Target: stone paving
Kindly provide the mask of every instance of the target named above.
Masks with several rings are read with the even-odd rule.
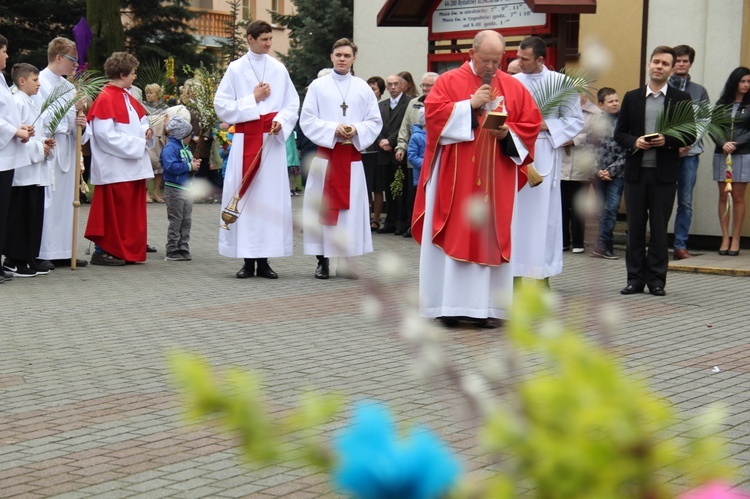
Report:
[[[216,433],[210,426],[185,424],[166,363],[166,353],[174,347],[201,354],[216,367],[240,366],[262,374],[275,411],[284,412],[307,387],[343,392],[353,400],[368,398],[387,402],[401,422],[416,421],[430,426],[462,456],[464,469],[481,477],[488,463],[472,449],[477,444],[460,395],[444,376],[426,383],[414,376],[414,351],[401,337],[402,312],[415,302],[419,249],[412,239],[374,234],[375,253],[357,259],[365,280],[314,280],[315,258],[301,255],[301,233],[295,232],[295,256],[270,262],[281,277],[276,281],[234,278],[241,263],[217,255],[219,205],[195,205],[192,237],[193,262],[163,261],[167,221],[164,205],[149,205],[150,243],[160,248],[145,264],[116,268],[57,269],[50,275],[0,284],[0,308],[4,311],[0,335],[0,497],[254,497],[333,497],[327,478],[295,465],[252,468],[242,463],[231,437]],[[624,258],[608,261],[566,253],[564,273],[550,281],[561,300],[561,318],[593,339],[601,339],[604,327],[599,314],[604,303],[620,307],[624,319],[612,342],[625,364],[676,405],[680,419],[688,422],[714,403],[723,405],[727,415],[723,425],[740,472],[735,482],[750,491],[750,296],[750,278],[735,276],[670,272],[666,297],[622,296],[617,292],[625,285]],[[446,333],[443,344],[448,356],[461,368],[469,368],[479,359],[502,352],[502,330],[457,329]],[[389,316],[380,321],[368,320],[363,314],[376,288]],[[393,266],[395,257],[401,262],[401,277],[383,281],[382,265]],[[79,256],[83,256],[87,241],[81,240]],[[298,212],[302,197],[292,199]],[[746,254],[735,261],[747,265]],[[340,423],[326,430],[332,435]]]

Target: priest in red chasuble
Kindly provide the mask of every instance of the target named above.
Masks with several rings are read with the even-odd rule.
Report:
[[[466,319],[480,327],[495,327],[489,319],[505,319],[512,294],[511,243],[511,226],[517,189],[525,183],[525,165],[531,163],[535,142],[543,120],[530,94],[521,83],[499,70],[505,46],[502,36],[493,31],[482,31],[476,35],[470,54],[471,61],[440,76],[425,102],[427,140],[424,161],[415,202],[412,233],[421,246],[420,271],[420,315],[430,318],[440,318],[449,326]],[[482,127],[490,112],[506,113],[507,117],[502,127],[494,129]]]

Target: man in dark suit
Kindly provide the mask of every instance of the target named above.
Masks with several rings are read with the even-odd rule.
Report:
[[[383,124],[382,132],[376,141],[379,147],[378,158],[378,165],[375,176],[374,215],[374,221],[379,221],[383,203],[383,190],[387,201],[387,211],[386,220],[378,232],[402,234],[409,226],[396,227],[396,221],[398,210],[397,199],[393,197],[390,186],[394,179],[397,170],[401,162],[396,159],[395,152],[398,135],[408,104],[408,99],[402,93],[403,79],[396,75],[390,75],[386,80],[386,86],[391,98],[379,101],[379,107]]]
[[[628,233],[626,257],[627,273],[627,286],[620,291],[624,295],[641,293],[647,285],[651,295],[664,296],[668,263],[667,228],[674,202],[679,171],[679,148],[685,145],[680,139],[659,133],[654,133],[658,116],[663,113],[672,113],[677,102],[691,99],[689,94],[670,87],[666,84],[673,70],[676,55],[672,47],[660,46],[654,49],[647,67],[649,80],[646,86],[628,92],[623,100],[614,135],[616,142],[626,151],[625,178],[625,193]],[[649,224],[650,238],[646,250],[646,228],[647,220]]]

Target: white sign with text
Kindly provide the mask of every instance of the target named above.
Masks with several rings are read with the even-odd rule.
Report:
[[[432,19],[432,33],[443,33],[492,29],[520,28],[545,25],[547,18],[545,13],[533,13],[524,0],[442,0],[434,12]]]

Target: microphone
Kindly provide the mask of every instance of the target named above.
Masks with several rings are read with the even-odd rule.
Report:
[[[494,73],[487,71],[489,72],[485,72],[483,78],[483,84],[487,85],[491,85],[491,82],[494,75],[492,74]]]

